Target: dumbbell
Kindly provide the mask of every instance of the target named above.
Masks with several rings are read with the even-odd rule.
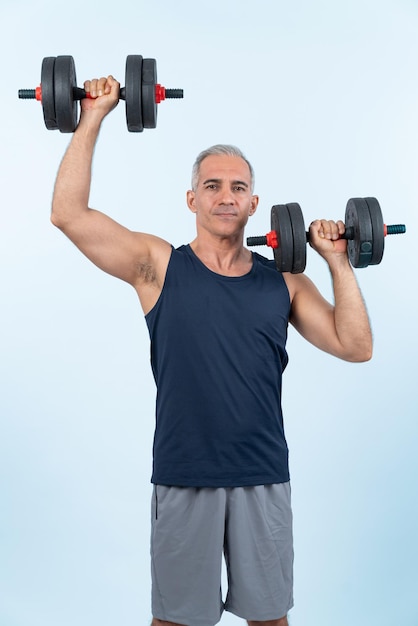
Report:
[[[50,130],[59,130],[63,133],[71,133],[76,129],[78,122],[78,101],[90,96],[84,90],[76,86],[76,74],[74,60],[71,56],[44,57],[41,69],[41,85],[35,89],[20,89],[17,96],[22,99],[36,99],[42,103],[45,126]],[[120,89],[120,99],[125,100],[127,128],[131,132],[141,132],[146,128],[155,128],[157,120],[157,105],[163,100],[173,98],[183,98],[183,89],[167,89],[157,83],[156,59],[145,59],[140,55],[128,55],[126,60],[125,75],[125,87]]]
[[[353,267],[362,268],[380,263],[383,256],[385,235],[400,234],[407,232],[404,224],[390,225],[384,224],[380,206],[376,198],[368,197],[366,198],[352,198],[348,200],[345,215],[345,233],[339,237],[347,240],[348,256]],[[247,246],[253,246],[266,245],[272,247],[277,269],[281,272],[302,273],[306,268],[306,244],[309,240],[309,233],[305,229],[303,215],[299,204],[295,203],[276,205],[271,208],[271,231],[264,236],[247,238]]]

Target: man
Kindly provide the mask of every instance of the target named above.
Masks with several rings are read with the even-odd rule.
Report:
[[[371,359],[372,341],[367,312],[347,256],[343,222],[319,220],[310,225],[310,245],[327,261],[333,282],[335,305],[328,303],[305,275],[279,274],[272,262],[242,246],[246,221],[257,210],[258,198],[253,192],[253,170],[238,148],[218,145],[200,154],[193,168],[192,188],[187,194],[187,205],[196,216],[197,237],[188,245],[175,250],[169,243],[157,237],[128,230],[105,215],[88,207],[93,152],[103,118],[118,104],[119,84],[112,76],[84,83],[93,99],[83,100],[80,121],[59,169],[53,199],[52,222],[62,230],[92,262],[105,271],[131,284],[138,293],[150,334],[152,366],[157,386],[157,407],[152,481],[154,485],[152,508],[152,591],[153,625],[213,626],[219,621],[224,608],[256,625],[287,626],[287,613],[292,606],[292,576],[293,556],[288,459],[281,409],[281,378],[288,359],[285,348],[288,321],[311,343],[336,357],[355,362]],[[228,595],[223,605],[220,587],[222,552],[225,556],[228,574]]]

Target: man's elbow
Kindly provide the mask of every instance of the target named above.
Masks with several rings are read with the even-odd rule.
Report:
[[[53,196],[52,202],[50,218],[51,223],[58,228],[62,228],[63,222],[63,210],[55,195]]]
[[[65,230],[66,226],[74,219],[74,211],[69,211],[65,204],[63,204],[55,200],[53,200],[51,209],[50,220],[53,225],[61,230]]]
[[[61,228],[62,226],[62,221],[60,218],[58,213],[52,209],[50,217],[50,220],[53,225],[58,228]]]
[[[367,362],[371,360],[373,355],[373,346],[371,342],[369,344],[368,342],[359,346],[348,355],[347,356],[346,360],[355,363],[360,363]]]

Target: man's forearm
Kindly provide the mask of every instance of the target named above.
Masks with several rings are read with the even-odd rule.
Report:
[[[353,360],[357,360],[361,361],[370,359],[372,355],[372,334],[368,315],[363,298],[354,273],[347,260],[347,265],[345,266],[332,269],[331,273],[333,284],[335,303],[334,315],[336,331],[341,344],[347,347],[352,354]]]
[[[90,192],[92,160],[95,146],[99,133],[100,125],[80,124],[76,130],[60,165],[58,172],[53,195],[51,220],[55,226],[60,227],[73,218],[81,211],[87,210]]]

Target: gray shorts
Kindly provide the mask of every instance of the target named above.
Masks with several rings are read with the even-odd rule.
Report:
[[[232,488],[191,488],[154,486],[152,501],[152,523],[151,546],[152,568],[152,609],[154,618],[191,626],[213,626],[218,623],[224,609],[246,620],[264,621],[282,618],[293,605],[293,555],[292,518],[289,483],[274,485]],[[228,580],[228,590],[223,603],[221,586],[222,554],[224,554]]]

